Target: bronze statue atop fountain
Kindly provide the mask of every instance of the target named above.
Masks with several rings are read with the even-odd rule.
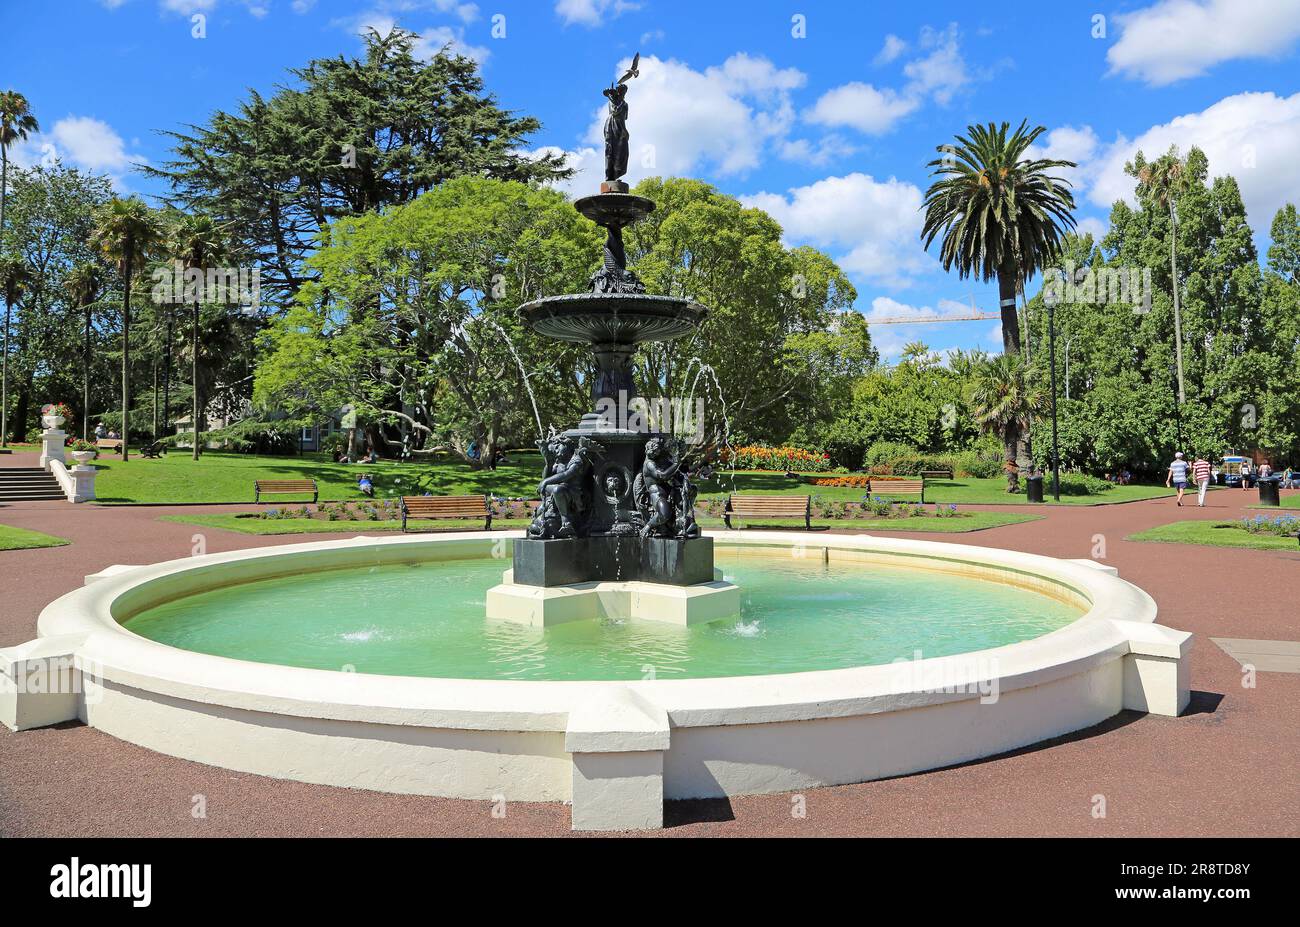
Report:
[[[633,362],[639,343],[671,340],[694,330],[707,316],[707,308],[687,298],[648,294],[636,274],[629,269],[621,230],[653,212],[654,201],[631,193],[622,179],[628,168],[627,81],[639,75],[639,54],[616,83],[602,91],[610,103],[605,128],[605,178],[599,193],[576,199],[575,208],[606,231],[605,250],[588,292],[545,297],[519,307],[525,323],[539,334],[592,346],[595,370],[588,379],[593,407],[577,427],[539,443],[546,458],[545,476],[539,487],[542,502],[525,538],[513,544],[514,583],[549,587],[604,579],[639,580],[676,585],[693,585],[713,581],[712,540],[701,535],[693,513],[696,492],[686,475],[684,443],[672,436],[654,432],[608,410],[623,409],[637,397]]]

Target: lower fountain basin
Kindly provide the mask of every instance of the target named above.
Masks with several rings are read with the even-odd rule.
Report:
[[[676,627],[656,622],[611,625],[582,621],[547,630],[492,624],[519,648],[534,634],[544,656],[565,643],[585,649],[621,627],[650,636],[660,653],[641,662],[642,639],[626,637],[609,651],[627,663],[612,680],[586,670],[575,678],[530,680],[500,676],[502,640],[489,642],[484,662],[494,678],[384,674],[328,656],[325,669],[213,655],[153,641],[130,630],[137,616],[208,590],[233,591],[288,577],[306,590],[338,571],[399,570],[406,564],[480,560],[485,585],[500,576],[514,532],[347,539],[213,554],[146,566],[111,568],[47,606],[38,620],[39,639],[0,650],[0,720],[18,730],[76,719],[148,749],[226,768],[313,783],[484,800],[505,794],[512,801],[571,801],[575,829],[624,829],[662,826],[662,800],[797,790],[902,775],[987,757],[1095,725],[1125,709],[1177,716],[1188,703],[1190,634],[1159,626],[1152,598],[1100,565],[987,548],[896,538],[740,531],[714,537],[725,569],[727,551],[777,556],[816,577],[836,568],[905,568],[1034,593],[1070,607],[1076,619],[1003,642],[933,638],[897,662],[846,661],[773,673],[767,657],[741,675],[672,678],[664,671],[691,641],[736,655],[750,639],[770,648],[780,637],[719,636],[715,625]],[[413,591],[383,581],[374,586],[402,609],[424,609],[428,631],[446,610],[439,598],[456,593],[448,582],[421,583]],[[230,614],[263,629],[265,646],[285,639],[273,611]],[[825,650],[833,660],[880,636],[865,626]],[[438,658],[447,645],[399,646],[405,658]],[[344,617],[364,614],[367,602],[348,600]],[[802,656],[798,642],[789,641],[771,654]],[[790,633],[810,631],[795,610]],[[825,595],[845,592],[827,580]],[[848,631],[832,620],[825,633]]]
[[[535,331],[558,340],[589,344],[616,344],[631,345],[644,342],[672,340],[690,332],[704,320],[709,311],[703,305],[684,298],[645,294],[589,293],[547,297],[524,304],[519,310],[527,324]]]

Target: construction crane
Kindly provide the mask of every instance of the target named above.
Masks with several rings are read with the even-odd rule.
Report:
[[[902,316],[867,319],[869,325],[878,324],[923,324],[947,322],[991,320],[1000,320],[1000,313],[980,311],[975,305],[973,293],[970,297],[970,311],[966,313],[943,315],[921,316]]]

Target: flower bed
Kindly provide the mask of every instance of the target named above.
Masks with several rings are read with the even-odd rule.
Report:
[[[722,466],[737,470],[783,472],[825,472],[834,468],[832,462],[826,453],[805,450],[791,446],[773,447],[751,445],[722,450],[719,458]]]

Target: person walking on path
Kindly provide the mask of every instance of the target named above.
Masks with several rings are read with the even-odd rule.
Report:
[[[1175,458],[1169,467],[1166,484],[1168,488],[1171,484],[1177,489],[1177,499],[1176,504],[1181,507],[1184,493],[1189,486],[1188,475],[1189,467],[1184,458],[1184,454],[1180,451],[1175,453]]]
[[[1212,468],[1210,463],[1202,455],[1198,455],[1192,466],[1193,477],[1198,489],[1198,507],[1204,507],[1206,495],[1210,484]]]

